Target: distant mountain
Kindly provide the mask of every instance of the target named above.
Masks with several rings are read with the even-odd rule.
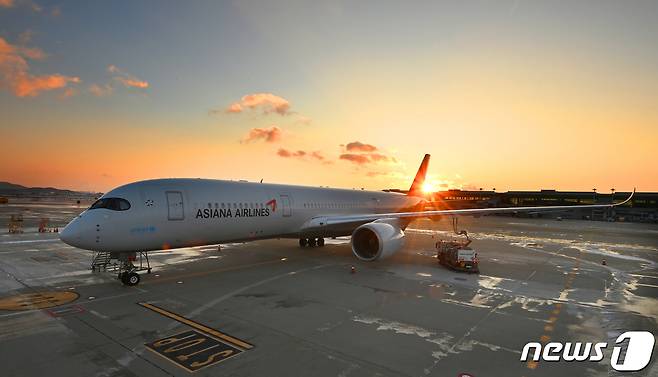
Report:
[[[0,181],[0,190],[11,190],[26,189],[27,187],[21,185],[15,184],[8,182]]]
[[[57,196],[80,197],[99,196],[99,193],[93,193],[59,189],[52,187],[28,187],[8,182],[0,181],[0,196],[21,197],[53,197]]]

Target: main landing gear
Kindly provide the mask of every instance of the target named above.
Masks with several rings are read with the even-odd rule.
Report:
[[[300,237],[299,242],[300,247],[304,247],[306,246],[313,247],[317,246],[321,247],[325,245],[325,241],[324,238],[301,238]]]

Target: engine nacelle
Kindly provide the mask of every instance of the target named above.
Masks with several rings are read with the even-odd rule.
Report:
[[[389,257],[401,249],[404,245],[404,240],[405,234],[395,221],[393,224],[388,222],[378,222],[376,221],[362,225],[355,229],[352,234],[351,241],[352,249],[355,256],[361,260],[368,261],[372,261]]]

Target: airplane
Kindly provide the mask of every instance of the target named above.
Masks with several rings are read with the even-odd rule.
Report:
[[[140,282],[139,270],[132,262],[136,260],[136,254],[157,250],[277,238],[298,238],[300,247],[323,246],[325,237],[351,236],[352,253],[361,261],[374,261],[390,257],[403,247],[406,227],[415,219],[470,215],[475,216],[493,214],[607,208],[622,205],[630,201],[635,191],[623,202],[600,205],[588,205],[434,210],[425,210],[426,201],[422,190],[431,155],[426,154],[407,194],[378,191],[371,191],[204,179],[157,179],[134,182],[116,188],[106,193],[68,224],[60,233],[60,239],[71,246],[98,252],[109,252],[111,257],[120,261],[118,277],[125,285],[134,286]]]

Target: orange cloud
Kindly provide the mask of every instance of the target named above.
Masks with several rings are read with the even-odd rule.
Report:
[[[109,65],[107,69],[110,73],[115,75],[114,79],[122,84],[126,87],[129,87],[141,89],[145,89],[149,87],[149,82],[141,80],[130,74],[120,69],[114,65]]]
[[[367,155],[361,154],[344,153],[346,154],[340,154],[339,159],[344,160],[346,160],[356,164],[361,165],[366,164],[371,162]]]
[[[346,150],[349,152],[373,152],[377,150],[377,148],[373,145],[363,143],[358,141],[353,141],[355,142],[351,142],[346,145]]]
[[[149,83],[145,81],[142,81],[134,79],[130,79],[121,77],[114,78],[124,85],[124,86],[128,87],[132,87],[136,88],[145,89],[149,87]]]
[[[107,71],[111,74],[113,81],[105,84],[93,84],[89,86],[88,91],[92,94],[99,97],[107,96],[113,94],[116,85],[112,83],[117,82],[124,86],[129,88],[146,89],[149,87],[149,82],[141,80],[117,67],[116,65],[111,64],[107,67]]]
[[[249,143],[255,141],[262,139],[266,142],[274,143],[273,142],[281,141],[280,140],[282,136],[282,132],[280,128],[276,126],[273,126],[269,128],[252,128],[247,135],[243,138],[241,142]]]
[[[305,156],[307,152],[300,150],[293,152],[283,148],[281,148],[277,151],[277,155],[281,157],[287,158],[296,157],[300,158]]]
[[[42,59],[46,57],[45,53],[41,50],[37,48],[30,48],[12,45],[4,39],[0,37],[0,87],[5,87],[18,97],[32,97],[36,96],[42,92],[66,87],[70,83],[79,83],[80,79],[77,77],[66,76],[58,74],[35,76],[29,72],[30,68],[27,59]]]
[[[0,7],[9,8],[14,6],[15,4],[13,0],[0,0]]]
[[[377,147],[373,145],[364,143],[358,141],[354,141],[342,146],[348,153],[344,153],[339,156],[339,159],[345,160],[358,165],[363,165],[373,163],[385,162],[390,163],[397,163],[397,160],[393,157],[374,151],[380,151]]]
[[[24,74],[13,78],[12,88],[15,95],[19,97],[32,97],[37,96],[40,92],[62,88],[66,87],[68,83],[79,83],[80,79],[76,77],[69,77],[57,74],[41,76],[32,76],[28,74]]]
[[[325,164],[331,164],[321,152],[317,151],[308,152],[303,150],[292,151],[282,148],[277,151],[278,156],[286,158],[295,158],[305,160],[311,160],[324,163]]]
[[[243,96],[240,101],[230,104],[225,111],[228,113],[241,113],[247,109],[252,110],[259,110],[264,114],[276,113],[280,115],[290,115],[290,105],[289,101],[279,96],[269,93],[255,93]]]
[[[242,112],[242,106],[238,103],[234,103],[230,105],[229,106],[226,110],[227,113],[238,113]],[[214,112],[216,112],[215,110]]]

